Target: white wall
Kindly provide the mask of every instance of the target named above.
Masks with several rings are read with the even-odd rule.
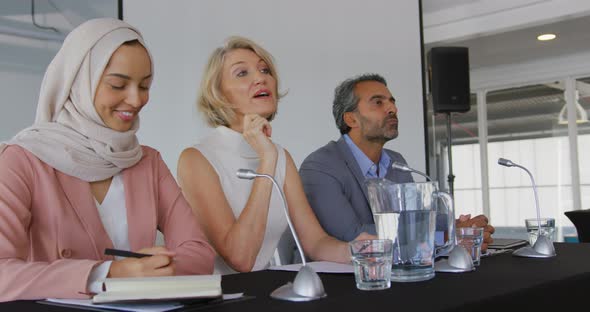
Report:
[[[290,1],[260,0],[240,1],[236,0],[166,1],[124,0],[124,19],[141,30],[155,59],[155,74],[150,103],[142,112],[141,119],[140,141],[159,149],[174,175],[178,156],[184,147],[194,144],[209,130],[195,108],[198,84],[209,54],[230,35],[241,35],[253,39],[272,53],[276,60],[283,89],[290,92],[279,104],[279,113],[273,124],[273,139],[288,149],[298,166],[309,153],[339,136],[331,112],[333,90],[339,82],[354,75],[367,72],[378,72],[386,78],[400,110],[400,137],[386,145],[403,153],[411,165],[420,170],[425,170],[425,149],[423,123],[419,14],[417,1],[396,1],[382,0],[360,1],[316,1],[308,0]]]
[[[38,97],[39,89],[42,78],[42,74],[33,72],[10,69],[0,66],[0,93],[3,97],[0,101],[0,108],[2,112],[0,115],[0,142],[11,139],[16,133],[32,124],[34,120]]]

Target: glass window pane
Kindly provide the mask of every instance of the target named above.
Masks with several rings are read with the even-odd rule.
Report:
[[[524,233],[524,219],[536,217],[534,196],[529,176],[525,171],[515,167],[502,167],[497,164],[498,158],[506,158],[527,168],[535,179],[539,196],[539,203],[542,217],[555,217],[558,228],[568,222],[563,212],[573,209],[569,147],[567,124],[559,123],[559,114],[565,104],[564,83],[554,82],[491,92],[487,94],[489,179],[490,189],[490,211],[493,225],[500,228],[505,227],[513,232],[516,228]]]
[[[470,101],[470,111],[463,113],[452,113],[451,118],[452,152],[454,183],[455,212],[457,217],[461,214],[470,214],[474,216],[483,213],[481,183],[480,148],[478,135],[476,94],[471,94]],[[449,191],[448,180],[449,168],[448,164],[447,115],[441,113],[428,115],[433,117],[429,120],[430,160],[430,175],[439,182],[441,189]]]
[[[578,110],[576,114],[577,118],[578,138],[577,136],[578,148],[578,156],[579,170],[581,189],[581,209],[590,209],[590,143],[590,123],[587,118],[590,113],[590,77],[577,79],[576,84],[577,106]]]

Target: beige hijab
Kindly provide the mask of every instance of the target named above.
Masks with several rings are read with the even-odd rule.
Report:
[[[128,41],[137,40],[145,47],[140,33],[134,28],[123,21],[107,18],[89,20],[73,30],[66,38],[60,50],[47,68],[41,87],[35,121],[32,126],[20,132],[8,142],[0,144],[0,154],[8,145],[15,144],[21,146],[55,169],[89,182],[104,180],[137,163],[142,158],[142,150],[135,135],[139,127],[139,118],[128,132],[119,132],[111,129],[104,124],[94,107],[94,98],[100,78],[112,55],[121,44]]]

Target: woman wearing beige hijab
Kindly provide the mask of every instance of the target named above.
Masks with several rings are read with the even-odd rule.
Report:
[[[107,277],[157,276],[180,274],[210,274],[213,269],[213,252],[175,181],[156,150],[139,144],[135,134],[139,127],[138,113],[147,102],[153,74],[151,57],[138,31],[124,22],[113,19],[95,19],[82,24],[70,33],[48,68],[42,83],[35,122],[31,127],[20,132],[10,141],[0,145],[0,283],[0,301],[54,297],[61,298],[82,298],[102,290],[102,280]],[[119,259],[104,255],[105,248],[125,249],[153,255],[149,257]],[[154,247],[157,229],[164,233],[166,246]]]

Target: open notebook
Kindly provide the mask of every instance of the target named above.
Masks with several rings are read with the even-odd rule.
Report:
[[[93,297],[92,302],[96,304],[118,302],[154,301],[159,300],[179,300],[221,297],[222,293],[220,275],[188,275],[186,276],[148,277],[130,278],[107,278],[104,283],[105,285],[105,291]]]

